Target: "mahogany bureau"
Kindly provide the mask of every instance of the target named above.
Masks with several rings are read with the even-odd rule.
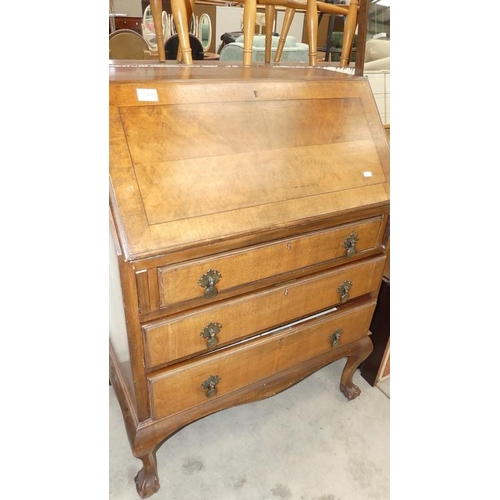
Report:
[[[328,71],[324,67],[236,66],[146,64],[139,66],[111,63],[109,77],[110,167],[110,378],[121,407],[132,453],[143,462],[135,480],[140,497],[148,497],[159,489],[155,451],[162,442],[186,424],[223,409],[277,394],[334,360],[347,358],[339,388],[350,401],[361,393],[352,380],[354,372],[372,351],[369,327],[376,304],[385,263],[389,210],[389,147],[367,79]]]

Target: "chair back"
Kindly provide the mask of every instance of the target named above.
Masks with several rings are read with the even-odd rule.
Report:
[[[139,34],[133,30],[123,29],[115,31],[109,35],[109,59],[121,59],[142,60],[151,58],[151,53],[148,45],[145,39]]]

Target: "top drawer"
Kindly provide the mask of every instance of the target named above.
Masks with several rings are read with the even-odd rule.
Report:
[[[269,279],[295,271],[337,259],[346,259],[365,254],[381,245],[385,220],[382,216],[308,234],[226,253],[216,256],[158,268],[159,298],[159,308],[166,308],[182,303],[194,300],[208,303],[216,297],[230,296],[237,287],[262,280],[264,285]]]

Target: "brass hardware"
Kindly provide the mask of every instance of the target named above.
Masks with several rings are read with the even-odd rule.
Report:
[[[220,379],[221,378],[217,375],[212,375],[206,379],[201,385],[201,386],[205,391],[206,389],[206,397],[209,398],[215,396],[217,393],[217,389],[215,386],[219,383]]]
[[[343,329],[339,328],[338,328],[328,337],[332,344],[332,348],[334,346],[339,342],[341,337],[343,333]]]
[[[222,326],[220,323],[211,322],[204,327],[200,334],[200,336],[207,339],[206,344],[208,349],[212,349],[218,344],[218,340],[216,336],[219,333]]]
[[[345,303],[349,298],[349,291],[353,284],[351,281],[347,280],[343,282],[342,282],[340,286],[337,289],[337,291],[340,295],[340,301],[341,303]]]
[[[357,233],[351,233],[345,240],[343,244],[344,248],[346,248],[347,252],[346,253],[347,257],[352,257],[356,254],[356,250],[355,246],[359,238]]]
[[[216,270],[210,270],[205,272],[198,281],[198,283],[200,286],[205,288],[204,295],[205,298],[214,298],[218,294],[218,290],[215,286],[219,281],[221,277],[221,273]]]

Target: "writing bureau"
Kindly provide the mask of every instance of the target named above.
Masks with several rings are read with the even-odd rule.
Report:
[[[159,489],[155,451],[162,442],[180,428],[211,413],[277,394],[329,363],[347,357],[339,385],[347,400],[357,397],[361,391],[352,382],[354,372],[372,350],[369,329],[384,270],[389,211],[389,147],[367,79],[311,67],[182,66],[149,63],[139,66],[111,63],[109,76],[110,164],[110,379],[120,404],[133,455],[143,462],[135,479],[139,496],[148,497]]]

